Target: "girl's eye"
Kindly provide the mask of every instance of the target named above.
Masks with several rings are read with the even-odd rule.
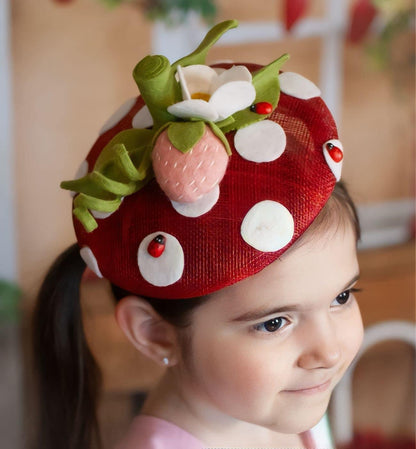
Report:
[[[286,318],[281,317],[277,317],[262,323],[258,324],[254,326],[255,330],[263,332],[267,332],[270,333],[275,332],[281,329],[284,325],[284,323],[288,321]]]
[[[349,301],[351,293],[360,291],[360,289],[350,289],[343,292],[337,296],[331,305],[337,306],[346,304]]]

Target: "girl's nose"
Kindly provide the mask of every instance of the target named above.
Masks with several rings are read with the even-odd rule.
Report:
[[[311,323],[305,331],[303,342],[303,350],[298,360],[298,365],[305,369],[327,368],[331,368],[337,364],[341,357],[341,349],[334,326],[329,320],[325,323]]]

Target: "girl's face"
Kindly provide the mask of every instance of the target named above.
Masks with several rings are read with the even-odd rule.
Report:
[[[220,417],[222,423],[243,421],[259,425],[283,433],[300,433],[314,426],[325,413],[332,392],[356,354],[362,341],[363,331],[360,313],[354,294],[354,286],[358,278],[359,268],[356,255],[356,240],[350,225],[344,230],[341,226],[338,230],[330,229],[320,236],[315,235],[256,275],[213,294],[211,299],[198,308],[193,315],[191,330],[191,363],[187,363],[182,379],[187,401],[191,401],[195,410],[202,410],[212,417]]]

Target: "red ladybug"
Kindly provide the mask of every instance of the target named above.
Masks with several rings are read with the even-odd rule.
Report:
[[[163,235],[159,234],[149,243],[148,248],[148,253],[153,257],[157,258],[161,256],[164,251],[166,242],[166,238]]]
[[[260,102],[253,105],[252,105],[250,109],[254,112],[265,115],[269,114],[272,112],[273,108],[272,104],[267,102]]]
[[[340,148],[336,147],[335,145],[331,143],[327,143],[326,146],[326,147],[331,158],[337,163],[343,160],[343,153]]]

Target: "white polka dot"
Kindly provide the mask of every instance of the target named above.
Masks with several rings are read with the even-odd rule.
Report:
[[[103,212],[91,209],[90,211],[94,218],[99,219],[105,219],[112,215],[112,214],[118,210],[111,212]],[[121,198],[121,201],[120,206],[124,199],[124,198]]]
[[[279,75],[280,88],[282,92],[288,95],[301,99],[305,100],[320,96],[321,92],[319,88],[311,81],[299,74],[292,72],[284,72]]]
[[[147,106],[145,105],[137,112],[133,118],[132,123],[132,127],[138,129],[142,129],[150,127],[152,127],[154,123],[153,119]]]
[[[105,123],[99,132],[99,136],[103,134],[114,126],[128,113],[135,103],[136,102],[136,98],[131,98],[121,105]]]
[[[237,151],[244,159],[254,162],[270,162],[275,160],[283,154],[286,146],[286,135],[282,127],[273,121],[269,120],[263,120],[263,121],[252,124],[237,131],[234,138],[234,144]]]
[[[83,247],[80,251],[80,254],[82,258],[86,264],[99,278],[103,278],[103,276],[99,268],[98,263],[95,256],[90,248],[86,246],[87,247]]]
[[[244,218],[241,227],[241,234],[244,240],[251,246],[260,251],[269,252],[278,251],[290,242],[294,233],[294,221],[292,215],[285,206],[277,202],[269,200],[265,200],[254,205],[249,211]]]
[[[138,254],[138,265],[141,274],[146,281],[155,286],[162,287],[170,285],[178,281],[182,276],[184,265],[184,255],[183,250],[178,240],[173,236],[164,232],[160,231],[146,236],[139,245]],[[148,252],[148,245],[159,234],[163,235],[166,239],[165,248],[160,257],[153,257]]]
[[[323,145],[323,151],[325,159],[329,167],[334,175],[336,179],[338,182],[341,178],[342,167],[343,159],[339,162],[335,162],[331,157],[326,146],[327,146],[328,143],[331,143],[336,147],[340,149],[343,154],[344,152],[342,143],[337,139],[333,139],[328,141]]]
[[[210,211],[217,202],[219,197],[220,190],[217,184],[213,189],[206,194],[202,196],[202,198],[194,202],[182,203],[174,201],[171,201],[174,208],[178,213],[184,216],[194,218],[202,215]]]
[[[88,174],[89,166],[87,161],[85,159],[81,164],[77,170],[76,175],[75,173],[74,180],[76,180],[82,178]],[[73,197],[78,193],[71,190],[70,195]]]

